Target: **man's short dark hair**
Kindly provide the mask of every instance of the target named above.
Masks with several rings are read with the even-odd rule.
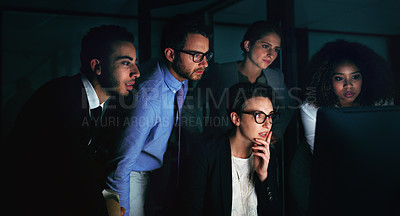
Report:
[[[210,38],[211,36],[209,29],[199,18],[187,15],[177,15],[170,20],[164,27],[162,32],[161,43],[161,53],[163,53],[166,48],[179,49],[183,49],[186,43],[187,35],[191,33],[194,34],[200,34],[206,38]]]
[[[114,25],[102,25],[97,27],[91,28],[87,34],[83,38],[81,42],[81,52],[80,56],[81,64],[81,72],[85,73],[88,77],[92,76],[89,62],[93,59],[97,59],[101,62],[106,62],[111,50],[111,46],[113,42],[120,41],[125,41],[134,42],[134,37],[132,33],[128,32],[126,28],[120,26]]]
[[[227,98],[227,108],[226,110],[228,115],[233,112],[234,112],[240,115],[246,106],[246,100],[256,97],[262,97],[269,98],[272,104],[274,109],[276,105],[275,103],[276,95],[274,90],[269,85],[262,83],[240,82],[229,88]]]

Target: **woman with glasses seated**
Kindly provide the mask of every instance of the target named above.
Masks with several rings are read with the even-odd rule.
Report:
[[[279,109],[281,116],[280,120],[274,124],[274,134],[272,138],[273,141],[283,137],[285,130],[291,119],[294,110],[288,107],[295,105],[295,101],[289,97],[288,90],[284,82],[284,74],[278,69],[273,69],[269,67],[277,57],[281,48],[281,34],[279,28],[265,21],[255,21],[247,30],[239,46],[243,52],[244,60],[226,63],[215,63],[209,66],[209,70],[204,73],[203,77],[198,83],[194,92],[193,101],[195,109],[187,109],[183,111],[183,115],[191,117],[195,116],[205,120],[201,126],[196,124],[197,128],[185,128],[192,131],[189,136],[191,141],[195,133],[200,133],[199,138],[215,136],[218,132],[222,133],[228,130],[230,125],[225,110],[225,99],[228,88],[239,82],[261,83],[265,83],[271,86],[277,94],[277,98],[272,99],[279,101],[280,105]],[[188,99],[185,103],[192,102]],[[202,107],[205,111],[201,112]]]
[[[257,215],[266,215],[271,216],[282,215],[282,204],[277,183],[275,153],[270,147],[271,138],[273,133],[271,129],[274,122],[278,119],[275,111],[274,92],[269,85],[257,83],[241,82],[229,88],[229,94],[227,110],[233,128],[227,133],[222,136],[203,141],[197,147],[193,154],[184,165],[180,181],[180,207],[182,215]]]

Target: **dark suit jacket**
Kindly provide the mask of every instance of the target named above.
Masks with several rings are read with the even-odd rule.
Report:
[[[103,186],[102,175],[104,163],[99,163],[98,155],[103,155],[90,128],[89,108],[87,96],[82,83],[80,74],[70,77],[64,77],[51,81],[39,88],[23,108],[16,122],[15,127],[8,138],[9,154],[14,156],[14,160],[9,166],[11,174],[10,183],[13,187],[12,194],[16,196],[12,203],[18,205],[17,212],[42,215],[107,215],[104,198],[101,193]],[[90,138],[94,138],[89,146]]]
[[[207,141],[199,145],[199,149],[194,154],[185,164],[182,175],[181,183],[180,200],[179,204],[182,210],[182,215],[216,215],[220,216],[225,215],[230,215],[232,206],[232,175],[230,142],[227,136],[224,136]],[[268,170],[269,174],[266,181],[262,182],[258,179],[258,175],[254,172],[255,180],[255,187],[257,195],[258,205],[257,207],[258,215],[267,215],[271,216],[282,215],[282,204],[277,183],[276,174],[276,159],[272,151],[271,158]]]

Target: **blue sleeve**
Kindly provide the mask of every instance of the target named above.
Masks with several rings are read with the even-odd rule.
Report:
[[[123,124],[128,124],[124,133],[122,140],[117,149],[117,156],[115,159],[117,166],[115,170],[107,177],[107,186],[119,194],[121,208],[124,207],[126,211],[125,215],[129,215],[129,204],[130,196],[129,198],[130,184],[130,174],[139,155],[143,149],[147,138],[150,132],[155,125],[157,120],[156,113],[152,104],[147,101],[139,100],[137,107],[133,111],[131,117]]]

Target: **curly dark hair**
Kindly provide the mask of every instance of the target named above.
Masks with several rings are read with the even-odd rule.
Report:
[[[360,94],[355,101],[362,106],[376,105],[383,104],[393,99],[394,94],[391,76],[391,72],[387,63],[384,59],[371,49],[361,44],[354,42],[349,42],[342,40],[338,40],[336,41],[326,43],[312,58],[309,65],[309,70],[312,74],[312,78],[308,88],[313,90],[314,96],[313,94],[312,101],[307,93],[305,99],[307,103],[311,104],[317,107],[329,107],[340,106],[339,101],[333,90],[332,78],[334,72],[338,66],[344,63],[351,63],[358,67],[363,78],[362,88]]]

